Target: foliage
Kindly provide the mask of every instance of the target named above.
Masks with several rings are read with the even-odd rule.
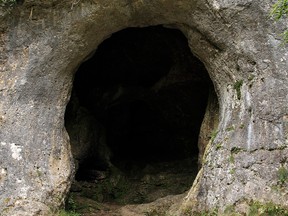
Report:
[[[285,209],[280,206],[276,205],[272,203],[267,203],[265,204],[257,202],[254,202],[250,204],[250,208],[249,211],[248,216],[264,216],[268,215],[275,216],[288,216],[288,209]]]
[[[288,179],[288,171],[285,167],[281,166],[278,171],[278,175],[280,184],[283,185]]]
[[[288,12],[288,0],[278,0],[273,6],[271,12],[270,11],[270,16],[275,17],[273,18],[277,21],[284,18],[287,18]],[[283,33],[282,35],[285,43],[288,43],[288,29],[286,29]]]
[[[3,6],[7,7],[10,7],[16,4],[18,2],[15,0],[0,0],[0,6],[5,7]]]

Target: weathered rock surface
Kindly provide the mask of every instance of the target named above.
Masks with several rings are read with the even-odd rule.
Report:
[[[201,211],[217,207],[223,210],[227,205],[244,203],[252,199],[267,202],[271,201],[288,207],[287,179],[282,180],[279,171],[288,170],[287,158],[288,152],[288,70],[288,46],[279,46],[281,41],[278,35],[287,23],[276,24],[266,17],[273,2],[269,0],[259,1],[244,0],[230,1],[223,0],[191,1],[186,0],[176,1],[169,0],[141,1],[104,1],[100,0],[82,1],[44,1],[26,0],[24,4],[15,8],[9,14],[1,7],[0,40],[0,195],[0,207],[2,215],[44,215],[62,205],[72,182],[74,166],[70,149],[69,138],[64,126],[64,115],[72,87],[73,74],[81,63],[92,53],[102,41],[113,33],[125,28],[161,25],[181,30],[187,37],[191,50],[205,65],[214,84],[219,103],[219,123],[217,136],[208,146],[204,155],[204,163],[192,188],[178,209],[173,208],[174,215],[191,208]]]

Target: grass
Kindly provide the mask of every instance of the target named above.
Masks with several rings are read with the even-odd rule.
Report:
[[[266,203],[254,202],[250,204],[249,212],[248,212],[247,216],[288,216],[288,209],[283,208],[280,206],[276,205],[272,203]]]

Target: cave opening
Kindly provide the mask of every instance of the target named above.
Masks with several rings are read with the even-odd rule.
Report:
[[[76,182],[89,182],[94,185],[84,192],[86,196],[100,202],[120,200],[126,203],[140,203],[149,202],[166,195],[183,193],[191,186],[198,170],[198,139],[210,92],[214,89],[208,74],[202,62],[195,57],[190,51],[187,40],[181,31],[160,26],[141,28],[128,28],[113,34],[101,44],[88,60],[82,63],[75,75],[71,98],[65,113],[65,126],[70,138],[71,147],[76,166]],[[143,178],[150,185],[155,185],[144,192],[137,182],[144,182]],[[159,193],[150,194],[157,189],[157,190],[163,186]],[[76,191],[80,188],[74,186],[70,191]],[[82,184],[80,191],[85,191]],[[128,190],[132,186],[133,192]],[[108,183],[112,188],[108,188]]]

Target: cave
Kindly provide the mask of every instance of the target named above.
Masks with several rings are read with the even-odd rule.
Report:
[[[26,0],[21,4],[5,5],[0,7],[0,169],[0,211],[2,216],[19,215],[56,215],[70,200],[69,191],[74,203],[82,203],[81,215],[163,215],[232,214],[249,215],[257,203],[258,213],[262,212],[264,204],[275,204],[277,210],[288,207],[288,181],[284,181],[288,170],[287,53],[287,45],[283,44],[280,35],[287,23],[285,19],[278,20],[277,25],[271,17],[266,18],[275,2],[267,1],[186,0],[124,1],[46,1]],[[119,211],[99,213],[97,206],[108,203],[123,205]],[[96,208],[90,213],[91,205]],[[84,207],[88,211],[82,214]]]
[[[190,187],[197,173],[203,152],[198,152],[199,135],[208,102],[209,95],[215,95],[213,85],[203,63],[192,54],[189,48],[187,40],[181,31],[160,26],[141,28],[128,28],[113,34],[101,44],[79,67],[75,74],[73,88],[70,101],[67,107],[65,117],[65,125],[70,137],[71,146],[76,166],[76,181],[97,182],[101,181],[112,176],[111,170],[116,171],[126,178],[137,178],[138,182],[146,175],[165,173],[172,179],[169,183],[176,185],[180,183],[184,186],[174,188],[170,185],[170,190],[165,192],[164,195],[183,193]],[[164,194],[160,194],[146,199],[138,199],[126,200],[125,203],[139,203],[153,201]],[[101,197],[101,201],[110,201],[118,196],[113,194],[109,197]],[[173,170],[174,174],[167,174],[168,170]],[[95,194],[87,195],[95,198]],[[119,191],[119,187],[123,190],[122,186],[117,185]],[[185,176],[180,178],[179,175]]]

